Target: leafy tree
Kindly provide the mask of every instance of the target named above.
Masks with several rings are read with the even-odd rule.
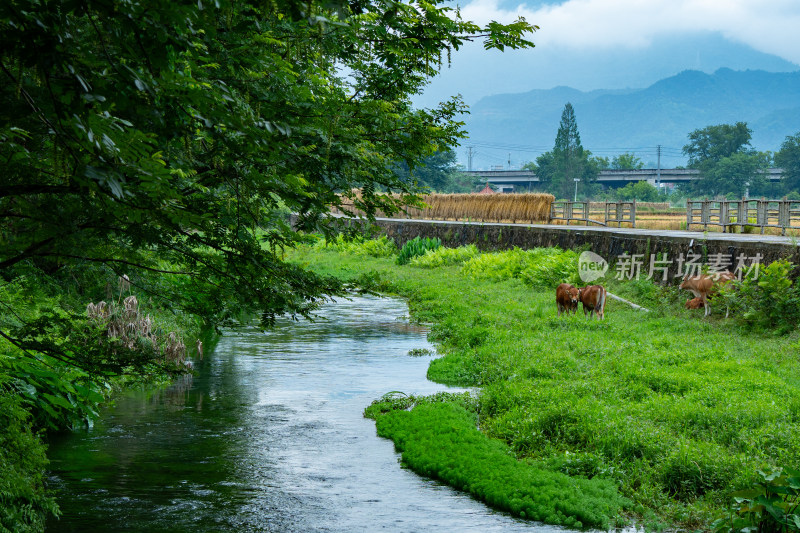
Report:
[[[800,131],[794,135],[787,136],[780,149],[774,156],[776,166],[783,169],[782,181],[784,186],[785,192],[800,192]]]
[[[297,242],[298,235],[276,211],[283,206],[297,213],[299,229],[330,231],[335,221],[327,213],[347,196],[368,213],[396,210],[397,199],[376,194],[382,190],[411,194],[417,189],[391,172],[387,161],[415,162],[432,154],[434,146],[452,144],[462,133],[454,117],[464,108],[457,97],[433,110],[413,110],[409,97],[421,90],[449,52],[469,40],[483,39],[486,48],[527,47],[526,34],[536,28],[521,19],[507,26],[493,22],[483,28],[461,18],[457,11],[435,4],[399,4],[380,1],[315,3],[284,0],[269,5],[256,2],[184,3],[150,1],[133,3],[117,1],[102,3],[13,1],[0,5],[1,72],[7,82],[0,86],[0,158],[5,166],[0,195],[2,217],[0,272],[7,281],[19,276],[23,263],[55,276],[68,265],[104,265],[118,275],[157,272],[173,281],[156,286],[143,278],[134,280],[154,298],[222,325],[241,311],[259,312],[265,323],[283,312],[307,314],[322,294],[338,292],[338,284],[281,261],[280,248]]]
[[[701,194],[742,196],[749,190],[753,192],[767,189],[767,184],[761,172],[768,166],[768,155],[759,153],[750,147],[751,131],[744,122],[738,122],[734,125],[726,124],[711,126],[696,130],[689,134],[690,143],[683,147],[683,153],[689,157],[689,167],[699,169],[702,177],[694,184],[694,191]]]
[[[349,199],[367,213],[396,210],[399,203],[412,202],[416,186],[395,176],[388,162],[404,161],[410,168],[442,146],[452,146],[463,133],[456,117],[465,108],[458,97],[430,109],[414,109],[410,102],[449,57],[467,41],[482,40],[487,50],[533,46],[526,36],[536,28],[523,20],[478,26],[438,0],[401,3],[382,0],[165,2],[158,0],[89,2],[60,0],[8,0],[0,3],[0,96],[0,291],[30,291],[12,301],[0,296],[0,395],[26,392],[39,399],[32,381],[37,375],[72,396],[59,398],[65,408],[93,392],[85,381],[101,381],[111,374],[147,369],[152,360],[97,344],[104,336],[90,324],[79,305],[105,298],[105,285],[125,275],[142,298],[152,298],[153,305],[222,326],[254,313],[266,326],[281,313],[308,315],[325,295],[342,293],[342,284],[283,261],[281,250],[303,238],[296,230],[334,231],[338,223],[329,210]],[[296,226],[290,226],[285,213],[296,212]],[[400,192],[399,199],[377,191]],[[79,369],[82,381],[72,383]]]
[[[644,168],[644,162],[634,154],[627,152],[618,156],[614,156],[611,161],[610,168],[616,170],[636,170]]]
[[[411,171],[406,162],[401,162],[395,166],[394,171],[401,180],[408,181],[414,186],[422,187],[434,192],[450,193],[455,192],[471,192],[481,183],[480,179],[464,175],[460,171],[456,161],[457,157],[454,151],[448,149],[438,151],[427,157]]]
[[[553,150],[538,157],[536,161],[537,175],[540,180],[552,194],[560,198],[572,198],[575,185],[575,178],[583,182],[582,194],[587,194],[604,162],[603,158],[596,158],[590,159],[591,153],[582,147],[574,111],[571,103],[567,103],[563,111]]]
[[[646,181],[630,182],[616,191],[616,197],[621,200],[628,201],[634,200],[646,202],[655,202],[660,200],[658,189],[650,184]]]
[[[715,125],[695,130],[688,135],[690,143],[683,147],[683,153],[689,157],[688,164],[689,168],[697,168],[702,170],[722,159],[737,153],[748,153],[750,144],[752,132],[743,121],[733,125],[727,124]]]

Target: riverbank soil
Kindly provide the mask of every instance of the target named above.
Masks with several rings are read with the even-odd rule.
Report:
[[[430,338],[443,356],[431,361],[428,378],[444,384],[481,387],[475,406],[446,405],[432,408],[428,402],[409,411],[385,410],[393,418],[378,422],[378,431],[392,438],[401,451],[414,445],[417,456],[403,461],[420,473],[445,480],[494,506],[515,513],[539,509],[520,487],[490,498],[485,495],[507,481],[503,475],[477,482],[473,476],[488,476],[511,467],[464,467],[470,462],[492,461],[470,435],[433,430],[438,426],[479,428],[484,437],[508,451],[519,467],[608,484],[606,514],[591,525],[612,526],[631,520],[650,529],[679,528],[706,531],[731,503],[731,492],[756,484],[759,470],[800,465],[800,341],[796,330],[786,335],[746,332],[737,320],[725,320],[718,309],[709,319],[682,308],[687,295],[646,282],[614,286],[612,291],[651,309],[646,313],[609,300],[605,320],[586,320],[582,314],[556,317],[555,288],[534,288],[517,279],[477,279],[464,274],[460,265],[426,268],[396,265],[392,257],[378,258],[308,247],[293,251],[291,259],[318,272],[338,276],[370,290],[397,294],[408,298],[413,320],[431,325]],[[561,509],[534,518],[574,526],[579,519],[572,509]],[[445,448],[460,459],[450,465],[436,452]]]

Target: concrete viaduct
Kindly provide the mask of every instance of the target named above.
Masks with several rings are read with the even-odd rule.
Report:
[[[692,181],[699,178],[699,171],[692,169],[639,169],[637,170],[604,170],[599,172],[597,182],[606,185],[619,186],[631,182],[645,181],[655,186],[658,180],[662,183],[668,183],[672,184]],[[489,171],[471,171],[466,173],[498,187],[501,192],[522,192],[534,189],[540,181],[534,172],[526,170],[493,170]],[[771,168],[766,171],[771,181],[779,181],[783,171],[779,168]]]

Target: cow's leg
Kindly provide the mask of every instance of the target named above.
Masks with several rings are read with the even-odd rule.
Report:
[[[710,308],[706,295],[701,295],[701,298],[704,305],[705,311],[704,317],[705,316],[706,317],[710,315]]]

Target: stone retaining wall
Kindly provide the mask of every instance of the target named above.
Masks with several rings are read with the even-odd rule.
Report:
[[[740,254],[750,258],[760,255],[762,264],[767,264],[778,259],[787,258],[800,265],[800,250],[797,243],[788,238],[747,234],[733,234],[606,228],[567,226],[508,224],[382,219],[378,219],[375,224],[382,233],[394,239],[399,247],[416,236],[440,238],[443,244],[449,247],[474,244],[481,250],[494,251],[518,247],[523,249],[558,246],[564,249],[588,249],[600,255],[613,264],[618,256],[625,254],[642,254],[644,258],[644,269],[648,269],[650,254],[666,254],[667,258],[672,260],[668,276],[673,279],[679,276],[677,259],[680,254],[691,252],[707,258],[716,254],[730,257],[733,263]]]

